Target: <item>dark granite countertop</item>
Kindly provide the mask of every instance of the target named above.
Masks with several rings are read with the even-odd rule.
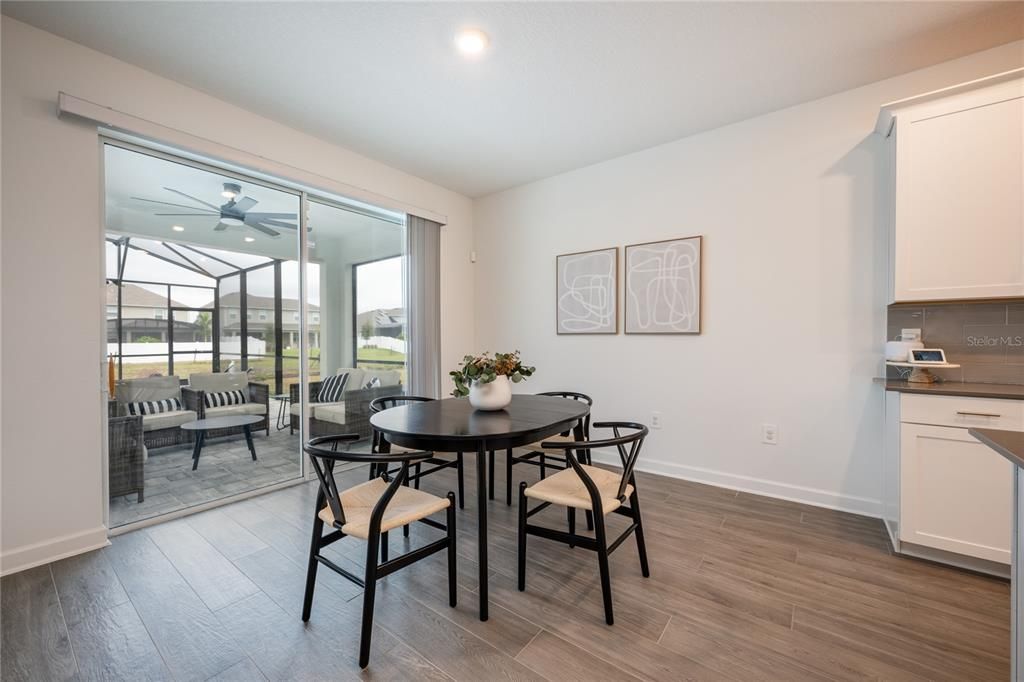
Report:
[[[1006,458],[1019,467],[1024,467],[1024,432],[989,429],[969,428],[968,433]]]
[[[910,383],[904,380],[885,379],[879,378],[875,382],[883,383],[887,391],[921,394],[1004,399],[1024,400],[1024,386],[1018,385],[1011,385],[957,382],[942,382],[931,384],[924,384]]]

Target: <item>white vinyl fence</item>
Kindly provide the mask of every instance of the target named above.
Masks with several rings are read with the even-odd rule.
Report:
[[[139,363],[152,362],[154,358],[128,356],[141,354],[152,355],[167,355],[170,346],[166,343],[152,342],[154,343],[122,343],[123,363]],[[174,342],[175,355],[180,359],[184,353],[191,352],[199,354],[211,354],[213,349],[213,342]],[[241,338],[223,339],[220,343],[220,351],[222,355],[241,355]],[[266,342],[249,336],[247,345],[248,353],[252,355],[261,355],[266,354]],[[115,343],[107,343],[108,354],[117,354],[119,346]]]
[[[406,340],[392,337],[374,336],[369,339],[365,339],[360,336],[357,340],[358,347],[362,348],[367,346],[385,349],[405,354],[406,352]]]

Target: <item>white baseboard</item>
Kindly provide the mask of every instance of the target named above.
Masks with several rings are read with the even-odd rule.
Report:
[[[72,556],[104,547],[109,545],[107,528],[101,525],[95,528],[7,551],[0,554],[0,575],[7,575]]]
[[[882,519],[882,505],[881,500],[867,498],[780,482],[658,460],[642,459],[636,464],[636,470],[775,498]],[[621,463],[617,455],[595,450],[593,454],[594,461],[621,467]]]

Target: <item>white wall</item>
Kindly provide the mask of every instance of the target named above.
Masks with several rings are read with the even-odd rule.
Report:
[[[468,257],[472,247],[471,203],[464,197],[81,46],[2,17],[2,223],[2,326],[7,332],[2,349],[2,462],[0,571],[10,571],[105,543],[101,469],[103,357],[105,333],[100,217],[101,201],[100,152],[95,128],[55,116],[58,90],[130,114],[210,143],[225,160],[259,166],[257,170],[299,180],[314,175],[321,188],[400,208],[419,207],[448,218],[442,237],[442,361],[446,367],[474,347],[472,316],[473,279]],[[62,334],[38,334],[44,329],[60,329]],[[66,339],[77,340],[69,350]]]
[[[595,418],[633,419],[650,424],[652,411],[663,412],[664,429],[653,431],[639,466],[652,471],[877,515],[880,511],[882,400],[872,378],[878,374],[885,332],[884,160],[881,139],[872,133],[878,109],[885,102],[1020,66],[1024,61],[1024,43],[1020,42],[715,130],[474,201],[476,240],[476,338],[479,349],[520,349],[538,374],[517,390],[576,389],[595,397]],[[555,254],[704,234],[703,333],[699,336],[555,336]],[[760,444],[762,422],[778,424],[780,444]],[[743,83],[723,83],[722,88],[743,87]]]

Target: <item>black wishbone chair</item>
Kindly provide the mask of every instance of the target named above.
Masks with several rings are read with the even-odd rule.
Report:
[[[458,500],[460,510],[464,508],[464,476],[463,453],[456,453],[456,458],[451,460],[433,456],[414,465],[414,473],[408,478],[418,490],[420,486],[420,479],[429,475],[448,468],[455,468],[457,472]],[[432,401],[432,398],[408,395],[396,395],[379,397],[370,402],[369,408],[372,415],[384,410],[410,403]],[[371,445],[371,451],[375,453],[405,453],[413,451],[401,446],[390,444],[380,432],[374,430]],[[378,466],[371,466],[369,475],[373,479],[378,473]],[[435,466],[425,471],[420,471],[423,464]],[[404,534],[409,535],[407,526]]]
[[[320,484],[317,498],[301,620],[307,622],[310,618],[318,564],[323,564],[364,589],[359,656],[359,666],[364,669],[369,662],[376,580],[446,548],[448,553],[449,606],[456,607],[456,547],[454,494],[450,491],[444,499],[407,486],[409,467],[431,458],[431,452],[411,452],[386,455],[337,451],[338,443],[358,441],[362,436],[356,434],[320,436],[311,440],[304,446]],[[446,536],[388,561],[388,531],[416,521],[444,531]],[[323,548],[346,536],[364,539],[367,544],[365,575],[361,578],[334,563],[320,553]],[[332,470],[338,461],[388,465],[400,463],[395,476],[382,471],[381,476],[345,490],[338,489]],[[426,517],[446,509],[446,525]],[[334,528],[326,535],[322,534],[325,523]]]
[[[546,478],[548,468],[559,470],[568,468],[563,447],[547,448],[539,441],[522,447],[527,450],[526,454],[515,456],[512,449],[506,450],[506,502],[510,506],[512,502],[512,471],[515,464],[525,463],[540,467],[540,479]],[[593,406],[593,399],[586,394],[570,391],[551,391],[539,393],[537,395],[557,397],[585,402],[589,406]],[[573,430],[548,438],[545,442],[571,443],[575,440]],[[494,499],[494,468],[493,453],[491,453],[490,470],[490,498]],[[583,420],[584,439],[589,440],[590,422],[591,418],[589,413]],[[589,464],[589,453],[583,452],[584,462]],[[588,515],[588,528],[592,527]]]
[[[646,426],[631,422],[598,422],[593,424],[595,429],[611,428],[614,437],[602,440],[571,443],[559,441],[544,441],[544,449],[561,448],[570,467],[529,486],[521,481],[519,489],[518,546],[518,590],[525,591],[526,535],[532,535],[595,551],[598,558],[606,621],[610,625],[614,624],[608,560],[610,553],[619,547],[631,534],[635,534],[642,576],[650,577],[634,472],[634,468],[648,430]],[[616,447],[624,469],[619,473],[580,463],[571,450],[586,452],[588,462],[590,449]],[[569,533],[530,524],[527,519],[552,504],[567,506]],[[613,512],[627,517],[633,521],[621,535],[609,543],[606,536],[605,516]],[[593,511],[595,538],[575,534],[575,509]],[[527,510],[527,498],[538,499],[542,503],[532,509]],[[619,429],[627,429],[633,432],[622,436]],[[630,507],[623,506],[628,498]]]

